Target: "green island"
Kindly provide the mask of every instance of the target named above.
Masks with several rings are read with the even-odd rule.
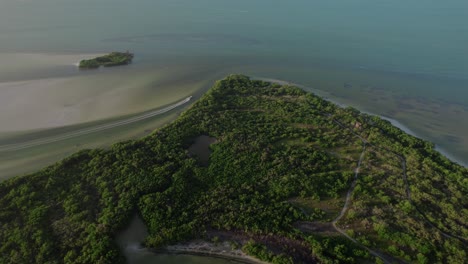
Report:
[[[149,234],[144,243],[146,247],[157,249],[197,239],[218,242],[230,242],[232,246],[262,261],[274,263],[467,263],[468,214],[468,169],[452,162],[433,149],[435,145],[407,134],[378,117],[362,113],[351,107],[343,108],[299,88],[254,80],[242,75],[231,75],[217,83],[174,122],[139,140],[118,143],[107,149],[84,150],[36,173],[0,182],[0,263],[125,263],[125,258],[114,241],[116,233],[125,228],[137,213],[147,226]],[[194,144],[209,150],[207,158],[193,148]],[[205,143],[195,142],[203,136]]]
[[[134,54],[128,51],[126,52],[113,52],[106,55],[100,56],[92,59],[80,61],[79,66],[79,68],[86,69],[93,69],[101,67],[101,66],[106,67],[110,67],[130,64],[133,60]]]

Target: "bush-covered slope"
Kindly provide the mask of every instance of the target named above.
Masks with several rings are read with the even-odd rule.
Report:
[[[252,238],[243,248],[248,253],[274,263],[359,263],[374,260],[375,252],[389,261],[429,263],[463,263],[466,259],[468,171],[436,153],[431,144],[410,136],[377,117],[361,114],[353,108],[343,109],[297,88],[258,81],[235,75],[220,81],[173,123],[140,140],[116,144],[111,149],[82,151],[55,165],[29,176],[19,177],[0,183],[0,263],[115,263],[124,261],[113,239],[116,232],[125,227],[132,215],[138,211],[151,231],[145,245],[155,247],[201,237],[214,230],[225,231]],[[200,162],[187,150],[200,134],[216,138],[208,164]],[[338,217],[351,186],[349,208],[342,217]],[[372,255],[361,245],[374,250]],[[336,223],[336,230],[331,223],[334,219]]]

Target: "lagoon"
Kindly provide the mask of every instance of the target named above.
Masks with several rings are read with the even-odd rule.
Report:
[[[134,264],[147,264],[154,263],[165,264],[176,263],[199,264],[232,264],[247,263],[234,260],[213,257],[181,254],[160,253],[156,254],[147,248],[142,247],[142,243],[147,235],[147,230],[143,221],[139,216],[134,216],[128,227],[117,235],[116,240],[128,262]]]

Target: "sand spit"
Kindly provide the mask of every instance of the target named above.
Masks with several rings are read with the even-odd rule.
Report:
[[[120,76],[111,74],[93,75],[86,78],[79,77],[56,78],[0,83],[0,132],[22,131],[66,126],[74,124],[82,123],[141,112],[161,106],[168,102],[175,101],[184,95],[171,93],[166,92],[162,96],[156,97],[156,90],[147,91],[151,89],[149,84],[153,79],[143,75],[139,78],[128,78],[127,73]],[[142,98],[144,94],[147,98]]]
[[[187,254],[216,257],[227,259],[231,259],[237,262],[244,263],[267,263],[247,255],[240,249],[233,248],[231,244],[227,241],[216,243],[209,242],[201,240],[196,240],[188,243],[184,243],[168,246],[161,251],[174,254]]]
[[[150,118],[163,114],[172,110],[187,103],[191,100],[192,96],[185,99],[161,109],[156,110],[141,114],[130,118],[112,122],[103,124],[101,125],[74,131],[68,133],[62,134],[55,136],[37,139],[33,140],[9,145],[0,146],[0,152],[5,151],[15,151],[38,146],[57,142],[81,136],[102,131],[126,125],[141,121]]]
[[[47,77],[50,73],[50,69],[66,68],[66,66],[73,66],[83,59],[93,58],[101,54],[89,53],[34,53],[0,53],[0,60],[9,62],[0,64],[0,80],[20,80],[31,79],[31,77],[36,77],[40,76]]]

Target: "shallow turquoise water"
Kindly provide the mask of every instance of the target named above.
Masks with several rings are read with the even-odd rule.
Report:
[[[468,44],[468,0],[391,0],[295,0],[291,1],[267,0],[240,0],[236,1],[218,0],[131,0],[0,0],[0,54],[31,53],[96,53],[114,50],[130,50],[137,55],[132,68],[105,72],[111,80],[113,74],[142,80],[135,83],[136,97],[125,104],[129,112],[144,110],[133,106],[144,100],[150,104],[169,89],[155,90],[151,86],[174,87],[183,79],[184,88],[194,81],[214,80],[232,72],[286,80],[302,84],[325,92],[329,97],[367,111],[397,119],[417,134],[436,143],[463,161],[468,162]],[[79,88],[80,83],[90,86],[90,73],[79,72],[74,67],[57,65],[15,70],[7,66],[15,63],[14,59],[3,60],[0,69],[0,82],[50,78],[73,78],[73,85]],[[159,73],[166,68],[171,73],[161,80],[147,73]],[[113,89],[105,86],[107,80],[94,83],[96,91]],[[177,262],[196,263],[195,258],[177,257]],[[0,88],[0,98],[7,96]],[[0,111],[15,111],[10,109],[4,110],[0,104]],[[141,76],[134,72],[147,72]],[[6,121],[2,126],[10,126]]]
[[[177,55],[181,57],[190,57],[198,55],[219,56],[236,55],[272,58],[286,58],[290,61],[305,62],[324,60],[328,63],[346,64],[351,66],[399,72],[418,73],[467,78],[468,62],[468,25],[467,20],[468,2],[461,0],[436,1],[428,0],[405,1],[401,0],[389,1],[359,0],[346,1],[306,0],[285,1],[271,0],[246,1],[204,0],[195,1],[183,0],[160,1],[140,0],[132,1],[114,0],[84,1],[60,0],[19,1],[2,0],[0,12],[0,51],[90,51],[126,48],[145,55],[146,60],[151,61],[151,55]]]

